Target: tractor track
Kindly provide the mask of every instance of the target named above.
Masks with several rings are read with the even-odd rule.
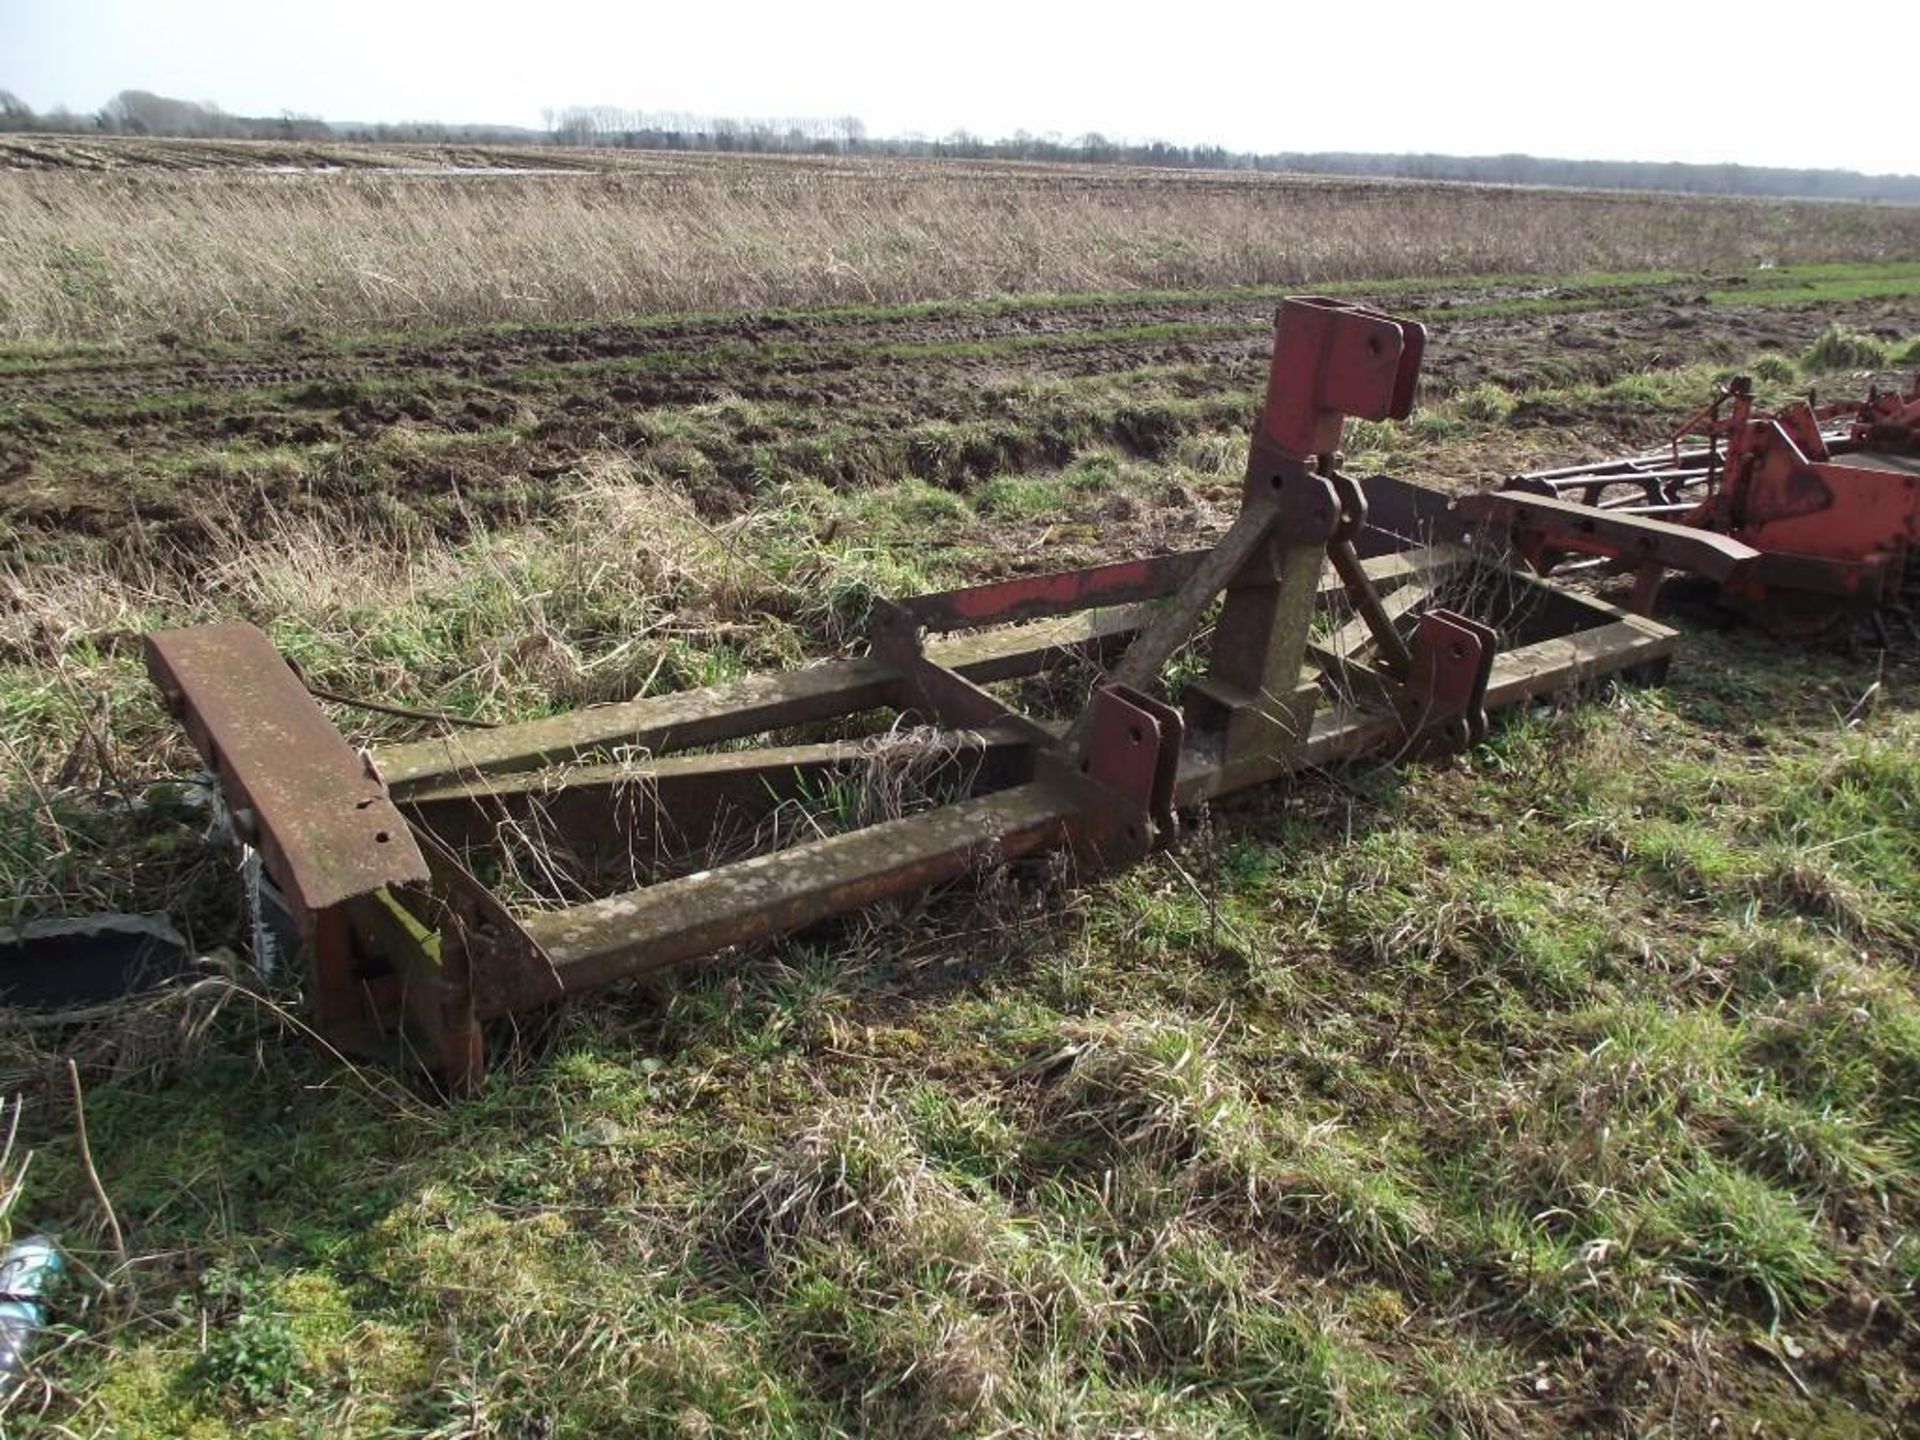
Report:
[[[942,305],[896,311],[734,315],[323,341],[300,335],[202,353],[166,346],[11,361],[0,373],[0,520],[42,537],[73,531],[108,539],[157,524],[199,534],[199,511],[241,505],[263,517],[280,505],[323,505],[371,493],[414,506],[536,514],[567,470],[609,449],[685,479],[710,513],[728,513],[748,502],[768,463],[840,485],[879,483],[905,473],[960,487],[997,471],[1063,463],[1077,444],[1104,443],[1153,458],[1185,427],[1236,433],[1251,414],[1265,371],[1271,300],[1206,295],[979,307]],[[1602,289],[1574,296],[1586,308],[1558,313],[1486,313],[1486,304],[1556,298],[1548,287],[1437,287],[1384,303],[1430,317],[1426,392],[1440,396],[1487,380],[1520,391],[1708,360],[1741,360],[1768,348],[1795,353],[1831,322],[1908,334],[1920,327],[1910,299],[1745,308],[1707,304],[1696,286]],[[985,427],[948,456],[926,426]]]
[[[481,375],[541,365],[568,365],[705,353],[720,347],[785,345],[866,350],[890,344],[921,346],[987,345],[1170,326],[1241,326],[1263,342],[1275,302],[1269,298],[1200,298],[1022,304],[985,310],[956,305],[936,305],[881,315],[830,311],[760,314],[582,325],[544,325],[455,333],[435,342],[413,338],[326,345],[307,339],[301,332],[199,355],[162,343],[104,356],[57,357],[0,374],[0,403],[25,397],[267,388],[325,380],[442,373]],[[1441,289],[1396,293],[1391,304],[1406,311],[1444,311],[1453,304],[1554,298],[1552,287],[1495,287],[1462,293]],[[1603,309],[1610,298],[1647,298],[1648,289],[1603,288],[1581,294]]]

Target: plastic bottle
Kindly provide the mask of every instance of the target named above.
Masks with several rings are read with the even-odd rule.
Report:
[[[8,1385],[18,1376],[35,1333],[48,1321],[48,1306],[44,1297],[63,1269],[63,1261],[52,1238],[38,1233],[16,1242],[0,1258],[0,1386]]]

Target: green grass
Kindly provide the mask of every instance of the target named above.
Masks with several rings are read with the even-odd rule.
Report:
[[[1893,362],[1895,347],[1875,337],[1848,330],[1836,325],[1822,332],[1801,356],[1801,366],[1808,372],[1883,368]]]
[[[1874,266],[1838,265],[1788,268],[1749,276],[1745,285],[1737,288],[1716,288],[1708,291],[1708,299],[1717,304],[1769,305],[1843,301],[1911,295],[1920,284],[1920,262],[1900,261]]]
[[[1851,1339],[1853,1292],[1904,1318],[1913,1296],[1895,1241],[1916,1214],[1920,1006],[1898,930],[1860,951],[1854,926],[1801,896],[1749,890],[1744,862],[1706,866],[1677,890],[1666,865],[1621,869],[1620,846],[1663,813],[1696,853],[1738,857],[1782,832],[1824,844],[1879,816],[1886,843],[1838,853],[1834,870],[1903,913],[1920,887],[1920,721],[1904,707],[1843,735],[1813,712],[1744,711],[1793,756],[1776,776],[1717,749],[1691,710],[1724,705],[1719,679],[1757,667],[1787,687],[1831,668],[1743,640],[1728,656],[1692,646],[1672,687],[1510,721],[1481,757],[1364,786],[1332,780],[1216,815],[1183,863],[1219,901],[1220,924],[1162,861],[1072,893],[1023,889],[1024,939],[994,958],[969,956],[981,913],[963,898],[935,907],[912,942],[962,967],[932,984],[887,927],[794,943],[579,1008],[472,1103],[439,1110],[300,1050],[263,1011],[235,1001],[195,1046],[88,1094],[92,1143],[134,1251],[187,1259],[130,1280],[137,1318],[105,1344],[72,1308],[51,1368],[61,1395],[124,1436],[426,1432],[472,1415],[549,1432],[896,1433],[1145,1426],[1170,1433],[1420,1435],[1458,1427],[1577,1429],[1584,1396],[1628,1356],[1709,1356],[1726,1383],[1707,1394],[1658,1364],[1626,1413],[1829,1416],[1839,1397],[1820,1379],[1810,1407],[1747,1338],[1782,1333],[1814,1356],[1844,1353],[1855,1398],[1904,1383],[1900,1350]],[[69,1143],[43,1136],[19,1221],[89,1214]],[[1621,763],[1655,743],[1688,758],[1646,768]]]
[[[1920,717],[1909,659],[1815,653],[1694,627],[1665,687],[1607,690],[1510,714],[1475,752],[1448,763],[1317,774],[1193,817],[1182,850],[1105,879],[1029,867],[595,998],[524,1032],[479,1099],[450,1107],[316,1053],[221,959],[198,990],[83,1031],[0,1029],[0,1053],[35,1156],[7,1225],[56,1227],[78,1264],[6,1433],[26,1436],[1085,1434],[1422,1436],[1653,1431],[1860,1434],[1897,1430],[1911,1404],[1920,1184]],[[204,952],[241,943],[230,863],[189,801],[144,779],[193,768],[127,637],[151,625],[249,615],[324,685],[499,719],[701,683],[847,649],[873,596],[949,585],[1010,555],[1109,554],[1124,518],[1162,515],[1191,540],[1193,506],[1232,502],[1251,390],[1195,402],[1162,369],[1119,377],[994,381],[1013,419],[841,418],[806,440],[781,436],[778,403],[737,399],[643,413],[652,444],[571,471],[544,512],[443,534],[363,491],[207,542],[190,558],[6,537],[13,608],[0,626],[0,730],[14,774],[0,810],[0,880],[18,914],[169,907]],[[1528,386],[1479,383],[1403,424],[1354,427],[1348,448],[1424,468],[1459,453],[1511,456],[1546,410],[1631,433],[1693,408],[1726,363]],[[81,1061],[91,1148],[129,1250],[122,1268],[78,1156],[61,1052]],[[462,445],[404,437],[345,447],[340,466],[437,466]],[[693,504],[702,483],[737,473],[754,501],[723,520]],[[357,741],[400,735],[404,723],[339,711]],[[1747,366],[1775,396],[1799,378],[1786,363]],[[284,462],[243,448],[225,453],[237,475]],[[861,796],[826,790],[817,806],[857,819]]]

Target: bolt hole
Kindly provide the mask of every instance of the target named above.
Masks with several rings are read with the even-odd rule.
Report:
[[[1127,826],[1127,834],[1130,840],[1137,842],[1141,837],[1140,831],[1138,827],[1131,824]]]
[[[1271,488],[1275,491],[1279,491],[1283,486],[1283,476],[1276,473],[1271,478]]]
[[[1084,773],[1090,773],[1091,764],[1090,759],[1083,759],[1080,763],[1080,770]]]
[[[373,798],[366,798],[356,802],[355,809],[363,811],[370,808],[375,802]]]
[[[1129,727],[1129,735],[1130,741],[1133,745],[1137,746],[1143,743],[1143,735],[1141,729],[1137,726]]]
[[[376,843],[383,844],[389,843],[391,836],[389,832],[383,830],[376,833],[374,837]]]
[[[1458,644],[1454,644],[1451,648],[1451,655],[1456,660],[1464,658],[1464,649],[1462,645]]]

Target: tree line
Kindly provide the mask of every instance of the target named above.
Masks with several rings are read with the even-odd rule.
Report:
[[[1465,157],[1415,153],[1245,152],[1218,146],[1115,139],[1093,131],[1074,137],[1018,131],[994,140],[960,129],[940,138],[914,134],[874,138],[857,116],[752,119],[608,106],[560,106],[543,111],[543,128],[425,123],[335,123],[291,111],[270,118],[230,115],[211,103],[186,101],[138,90],[121,91],[93,114],[80,115],[61,106],[40,115],[10,91],[0,90],[0,131],[276,140],[500,144],[756,153],[851,154],[1103,164],[1689,193],[1920,203],[1920,175],[1867,175],[1852,170],[1629,161],[1552,159],[1521,154]]]

